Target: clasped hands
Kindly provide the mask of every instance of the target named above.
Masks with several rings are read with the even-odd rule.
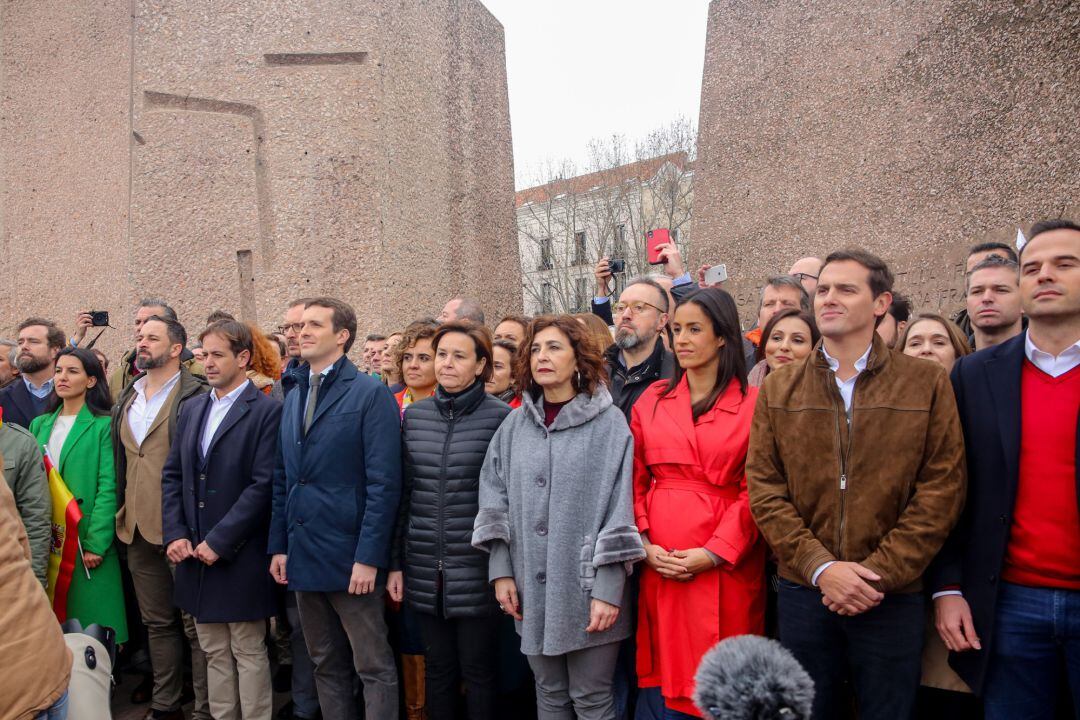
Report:
[[[831,611],[843,616],[857,615],[877,606],[884,598],[884,594],[868,583],[882,580],[878,574],[858,563],[842,561],[837,561],[832,563],[819,574],[817,584],[822,593],[822,602]]]
[[[193,548],[190,540],[183,538],[170,543],[166,551],[167,558],[176,565],[189,558],[196,559],[210,567],[221,558],[205,541]]]
[[[692,580],[696,574],[715,568],[713,560],[707,551],[703,548],[693,548],[685,550],[673,550],[669,552],[661,546],[650,543],[645,539],[644,545],[647,555],[645,560],[647,565],[653,569],[664,578],[685,582]]]

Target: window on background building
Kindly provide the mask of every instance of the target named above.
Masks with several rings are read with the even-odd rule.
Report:
[[[575,233],[574,238],[574,264],[576,265],[587,264],[587,258],[586,233],[583,231]]]
[[[540,257],[539,270],[551,270],[553,267],[553,255],[552,238],[545,238],[540,241]]]
[[[586,278],[575,278],[575,311],[581,313],[588,311],[590,301],[588,284]]]
[[[541,309],[543,314],[550,314],[553,312],[552,287],[550,283],[546,282],[542,284],[541,291]]]
[[[628,256],[628,249],[626,243],[626,229],[625,224],[619,224],[615,227],[612,253],[611,257],[615,258],[626,259]]]

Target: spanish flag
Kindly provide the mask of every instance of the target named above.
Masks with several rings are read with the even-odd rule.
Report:
[[[82,513],[76,500],[64,482],[46,446],[43,446],[44,460],[52,502],[52,540],[49,559],[47,592],[55,615],[61,623],[67,619],[67,598],[80,551],[80,543],[78,533],[78,525],[82,518]]]

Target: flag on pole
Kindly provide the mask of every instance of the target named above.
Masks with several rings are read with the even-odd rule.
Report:
[[[47,447],[43,445],[44,459],[52,502],[52,538],[49,558],[47,591],[54,613],[60,622],[67,620],[67,597],[78,560],[80,549],[78,527],[82,517],[82,513],[76,500],[62,479]]]

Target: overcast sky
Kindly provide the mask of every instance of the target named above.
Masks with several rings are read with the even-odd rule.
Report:
[[[580,167],[586,163],[588,141],[620,133],[632,142],[683,115],[697,125],[704,53],[708,0],[543,0],[537,3],[520,0],[481,0],[504,26],[516,180],[518,189],[532,185],[545,163],[571,159]]]

